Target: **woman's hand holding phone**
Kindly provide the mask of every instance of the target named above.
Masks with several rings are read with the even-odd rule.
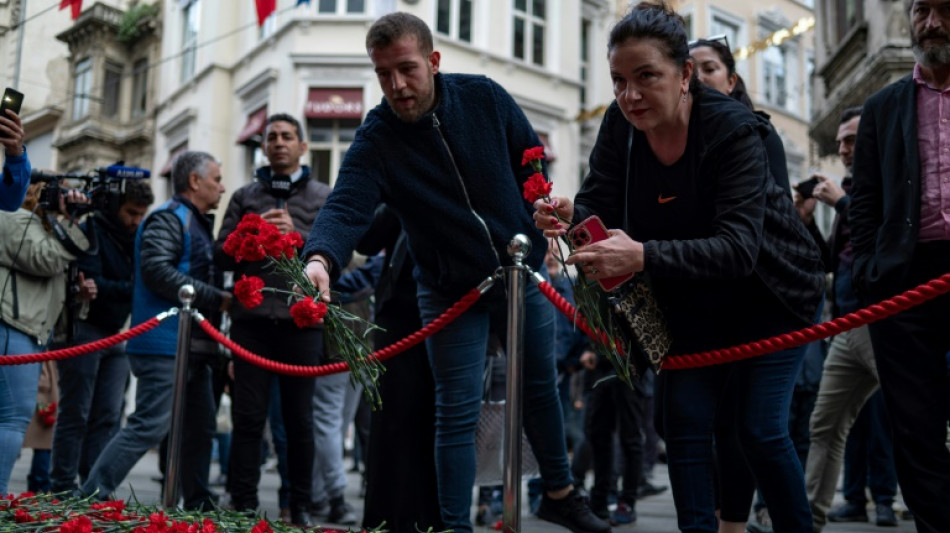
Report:
[[[566,261],[567,264],[575,265],[584,272],[587,278],[596,280],[605,291],[612,291],[644,269],[643,245],[629,237],[624,231],[612,229],[608,230],[597,216],[592,216],[573,227],[569,235],[575,251]]]

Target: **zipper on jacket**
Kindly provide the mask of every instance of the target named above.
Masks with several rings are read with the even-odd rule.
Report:
[[[11,280],[11,284],[13,303],[13,319],[19,319],[19,306],[18,299],[17,280],[16,271],[12,269],[10,271]]]
[[[470,212],[479,222],[485,232],[488,239],[488,243],[496,258],[497,263],[500,267],[502,264],[500,257],[492,242],[490,231],[485,221],[474,209],[472,205],[460,172],[453,154],[441,129],[439,120],[435,114],[433,114],[433,126],[437,133],[448,155],[462,190],[463,196]]]

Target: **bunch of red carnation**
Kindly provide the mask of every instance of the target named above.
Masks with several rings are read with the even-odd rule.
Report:
[[[291,258],[295,257],[297,248],[302,247],[304,243],[300,234],[296,232],[281,234],[276,226],[264,220],[260,215],[251,213],[244,216],[235,229],[227,238],[223,246],[223,251],[234,258],[238,262],[245,261],[259,261],[268,256],[278,260],[282,257]]]
[[[547,198],[550,194],[552,190],[552,183],[548,181],[542,172],[541,160],[545,158],[543,145],[527,149],[523,152],[522,165],[530,165],[535,171],[523,185],[523,196],[529,202],[533,202],[541,198]]]
[[[36,409],[38,417],[45,427],[53,427],[56,421],[56,415],[58,406],[56,402],[52,402],[47,404],[37,404]]]

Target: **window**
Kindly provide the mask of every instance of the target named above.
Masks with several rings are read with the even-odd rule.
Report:
[[[312,171],[316,179],[324,183],[332,184],[345,154],[355,137],[355,133],[361,122],[359,119],[310,119],[308,123],[309,131],[309,145],[311,152],[311,159]]]
[[[334,14],[338,15],[355,14],[364,14],[366,11],[366,0],[318,0],[318,12],[322,14]]]
[[[544,59],[546,7],[546,0],[513,0],[514,4],[513,17],[513,48],[512,53],[514,57],[540,66],[544,66]]]
[[[114,118],[118,118],[119,104],[122,75],[122,66],[118,64],[107,61],[105,65],[104,80],[101,112],[103,117]]]
[[[183,8],[182,54],[180,81],[183,83],[189,80],[194,76],[196,59],[197,45],[197,38],[200,26],[200,0],[193,0]]]
[[[710,25],[710,36],[725,35],[728,41],[730,48],[734,51],[739,48],[739,40],[740,26],[737,22],[719,14],[713,14]]]
[[[788,96],[787,85],[786,52],[782,47],[770,46],[761,53],[763,68],[763,90],[765,101],[775,106],[785,108]]]
[[[581,19],[579,60],[580,70],[579,74],[580,82],[580,105],[582,109],[586,109],[587,105],[587,87],[589,80],[590,42],[590,37],[591,21],[588,19]]]
[[[92,77],[92,62],[91,58],[87,58],[78,62],[75,67],[72,116],[73,120],[77,120],[86,116],[89,114],[89,93],[91,89]]]
[[[688,41],[691,41],[695,39],[694,34],[692,20],[692,13],[682,14],[684,22],[684,28],[686,32]]]
[[[132,91],[131,114],[132,118],[138,118],[145,115],[147,108],[147,92],[148,60],[143,58],[136,61],[133,67],[133,82]]]
[[[438,0],[437,13],[436,29],[438,33],[444,35],[466,42],[471,43],[472,37],[472,0]]]
[[[837,33],[836,39],[839,43],[848,33],[852,28],[862,21],[863,17],[863,0],[836,0],[834,4],[836,28]]]

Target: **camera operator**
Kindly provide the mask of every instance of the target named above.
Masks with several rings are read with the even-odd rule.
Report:
[[[52,216],[44,217],[52,205],[41,205],[40,198],[51,197],[42,190],[50,185],[38,183],[29,187],[23,204],[15,212],[0,212],[0,234],[5,236],[0,243],[0,345],[3,351],[1,356],[42,352],[50,340],[53,329],[66,301],[66,272],[69,262],[77,258],[69,249],[88,250],[89,241],[72,219],[61,222]],[[0,494],[6,494],[11,471],[19,453],[24,435],[34,411],[40,370],[40,363],[23,365],[0,365],[0,421]],[[60,215],[67,216],[67,205],[89,204],[83,192],[72,190],[64,194],[57,192],[54,205]],[[80,297],[94,298],[94,283],[88,283],[80,291]],[[69,241],[69,247],[58,236],[59,232]]]
[[[23,203],[27,188],[30,182],[30,165],[23,142],[24,133],[19,116],[11,110],[7,109],[5,115],[0,115],[0,146],[4,148],[5,156],[0,183],[0,211],[14,211]]]
[[[117,430],[122,412],[123,396],[130,369],[124,343],[78,357],[58,361],[60,396],[60,407],[53,440],[51,483],[53,492],[77,491],[76,475],[83,483],[102,450]],[[110,193],[102,208],[96,209],[85,223],[86,230],[97,235],[100,253],[82,257],[78,260],[79,275],[96,282],[100,297],[90,304],[87,317],[77,321],[73,344],[84,344],[114,335],[126,324],[132,308],[134,236],[154,198],[149,182],[142,180],[127,180],[123,193]]]

